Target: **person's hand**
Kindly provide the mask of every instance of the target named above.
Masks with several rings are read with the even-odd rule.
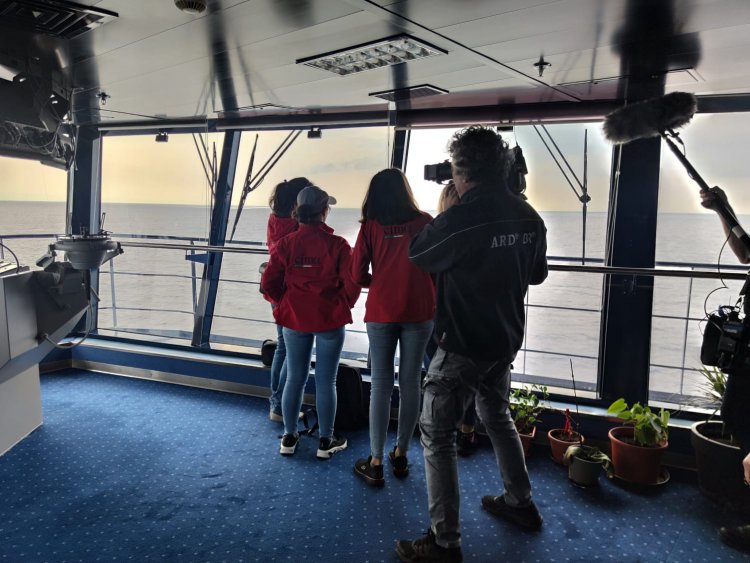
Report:
[[[750,454],[748,454],[743,460],[744,479],[746,484],[750,484]]]
[[[701,205],[706,208],[716,211],[720,205],[728,206],[728,201],[725,193],[720,187],[714,187],[707,190],[700,190]]]

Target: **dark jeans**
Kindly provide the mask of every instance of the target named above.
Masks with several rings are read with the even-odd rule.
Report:
[[[509,411],[510,375],[509,363],[493,361],[478,361],[439,349],[433,359],[423,385],[423,407],[420,420],[421,440],[424,448],[425,466],[431,526],[438,544],[443,547],[460,546],[459,505],[459,493],[456,457],[456,439],[457,427],[470,403],[476,401],[479,416],[485,425],[493,447],[504,488],[503,493],[509,506],[527,505],[531,498],[531,487],[520,440]]]
[[[721,410],[721,416],[733,438],[738,441],[744,455],[750,454],[750,375],[728,375],[727,385]]]

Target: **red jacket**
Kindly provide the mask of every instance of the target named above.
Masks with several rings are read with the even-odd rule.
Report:
[[[431,215],[424,213],[409,222],[397,225],[383,225],[373,220],[368,220],[361,226],[355,246],[352,261],[352,277],[358,284],[369,288],[366,304],[365,322],[391,322],[408,323],[421,322],[433,319],[435,311],[435,290],[431,275],[411,264],[408,258],[409,244],[412,237],[431,221]],[[367,272],[372,262],[372,276]]]
[[[278,305],[274,310],[274,316],[277,323],[285,327],[304,332],[323,332],[335,329],[352,322],[351,310],[360,294],[360,287],[350,279],[351,248],[344,238],[332,234],[333,230],[323,223],[301,224],[298,230],[279,240],[271,253],[268,265],[261,279],[261,286],[267,297]]]
[[[279,240],[288,234],[297,230],[298,226],[298,222],[293,217],[280,217],[273,213],[271,213],[268,220],[267,231],[267,245],[270,253],[274,248]]]

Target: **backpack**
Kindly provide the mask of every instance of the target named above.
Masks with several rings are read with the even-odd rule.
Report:
[[[272,365],[273,359],[277,345],[277,341],[272,339],[267,339],[263,341],[261,348],[261,361],[264,366],[269,367]]]
[[[341,363],[338,369],[336,384],[337,398],[337,407],[334,428],[338,430],[356,430],[367,424],[368,418],[368,407],[366,402],[360,369]]]

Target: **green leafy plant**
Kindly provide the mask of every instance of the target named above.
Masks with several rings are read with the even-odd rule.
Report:
[[[636,402],[631,408],[622,397],[610,405],[607,413],[615,415],[627,424],[632,424],[634,428],[634,440],[637,445],[647,447],[657,446],[667,441],[668,437],[668,425],[670,417],[669,412],[662,408],[657,416],[648,406],[643,406]]]
[[[715,409],[715,413],[721,406],[726,390],[727,376],[720,368],[713,366],[703,366],[699,371],[704,379],[700,387],[704,397],[708,402],[710,407]]]
[[[530,433],[535,423],[541,421],[538,417],[544,408],[544,403],[548,398],[548,391],[546,386],[534,384],[532,385],[514,389],[511,395],[511,402],[510,406],[512,418],[519,433],[526,434]]]
[[[573,462],[573,458],[577,458],[586,461],[596,463],[600,463],[606,472],[608,477],[611,478],[614,476],[614,467],[610,457],[595,446],[575,445],[567,448],[563,458],[564,465],[568,466]]]

